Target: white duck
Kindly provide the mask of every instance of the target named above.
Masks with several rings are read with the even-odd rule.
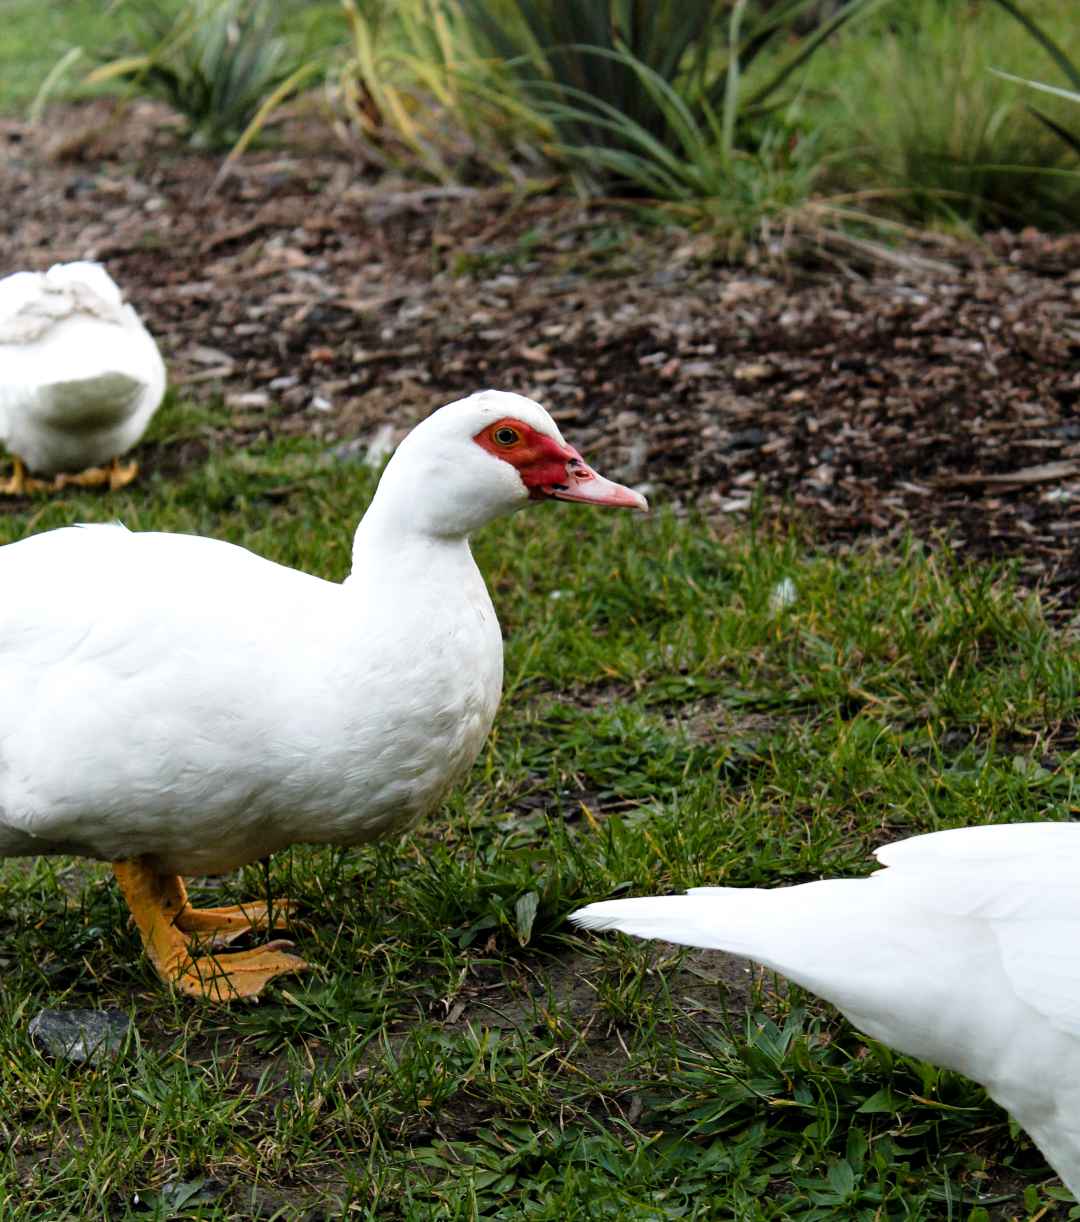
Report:
[[[875,856],[888,868],[865,879],[820,881],[778,889],[700,888],[681,896],[625,899],[593,903],[570,916],[572,921],[589,929],[617,929],[637,936],[726,951],[758,961],[833,1003],[859,1029],[902,1052],[953,1069],[978,1081],[1028,1132],[1073,1194],[1080,1197],[1080,823],[1040,823],[970,827],[919,836],[878,849]]]
[[[492,723],[501,693],[502,647],[499,625],[466,538],[471,531],[534,500],[549,498],[647,510],[643,496],[603,478],[585,464],[540,405],[518,395],[487,390],[438,410],[407,435],[388,464],[354,540],[352,573],[341,585],[281,566],[223,541],[174,534],[129,532],[119,525],[58,529],[0,549],[0,855],[74,853],[111,861],[150,957],[163,977],[189,993],[218,999],[256,994],[272,976],[306,966],[276,946],[194,960],[200,936],[220,942],[268,922],[264,904],[235,909],[191,910],[179,874],[227,871],[296,842],[353,845],[405,828],[433,808],[474,761]]]
[[[1,493],[18,494],[50,486],[27,477],[26,470],[59,477],[52,486],[109,484],[115,490],[134,479],[138,465],[121,466],[118,458],[139,440],[163,397],[167,375],[158,349],[132,307],[125,304],[119,288],[100,265],[87,262],[54,265],[47,273],[19,272],[0,280],[0,441],[14,455],[15,471],[10,480],[0,483]]]

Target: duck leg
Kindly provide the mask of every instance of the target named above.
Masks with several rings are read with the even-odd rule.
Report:
[[[112,491],[119,490],[134,481],[139,471],[138,461],[133,460],[126,465],[122,465],[118,457],[113,457],[109,467],[109,486]]]
[[[202,910],[190,908],[182,879],[174,875],[160,875],[140,860],[114,861],[112,869],[138,928],[148,956],[162,979],[186,994],[215,1001],[257,996],[269,981],[280,974],[302,971],[308,966],[300,957],[284,952],[292,943],[280,939],[250,951],[195,955],[250,930],[270,927],[265,903]]]
[[[229,945],[239,937],[253,931],[267,930],[286,922],[297,906],[293,901],[279,900],[273,903],[273,921],[267,918],[268,907],[264,901],[251,901],[238,905],[202,909],[188,908],[182,910],[174,923],[183,932],[200,938],[205,945],[216,948]]]
[[[13,455],[13,473],[9,480],[0,482],[0,495],[8,495],[21,496],[50,487],[48,483],[31,478],[27,473],[24,463],[17,455]]]
[[[184,933],[194,935],[201,940],[204,947],[217,948],[228,945],[241,936],[250,932],[271,929],[277,924],[285,923],[298,906],[292,900],[276,900],[272,904],[272,917],[268,916],[271,906],[267,901],[249,901],[239,905],[197,909],[190,905],[185,884],[180,876],[159,876],[171,911],[176,911],[175,926]]]
[[[126,465],[121,464],[119,458],[115,456],[107,467],[91,467],[79,473],[60,473],[55,477],[52,487],[58,491],[68,486],[91,487],[107,485],[114,491],[124,487],[135,479],[138,473],[138,463],[134,461]]]

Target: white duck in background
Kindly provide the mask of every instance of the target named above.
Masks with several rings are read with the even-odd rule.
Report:
[[[135,462],[122,467],[118,459],[140,439],[162,399],[167,377],[157,346],[131,306],[125,305],[120,289],[98,263],[57,264],[46,273],[20,272],[0,280],[0,441],[14,456],[15,470],[11,479],[0,483],[1,493],[15,494],[67,484],[124,486],[138,474]],[[52,484],[28,478],[27,471],[58,477]]]
[[[199,937],[220,941],[269,923],[264,905],[198,911],[189,908],[180,874],[225,872],[296,842],[354,845],[403,829],[431,810],[473,763],[491,726],[501,694],[502,640],[494,609],[467,542],[471,531],[534,500],[555,499],[646,510],[645,498],[588,468],[541,405],[517,395],[487,390],[438,410],[414,429],[399,445],[355,534],[352,573],[341,585],[281,566],[237,546],[206,538],[102,526],[58,529],[0,549],[0,855],[74,853],[110,861],[158,973],[187,993],[218,999],[257,994],[270,978],[306,966],[280,946],[195,959]]]
[[[592,930],[615,929],[641,937],[722,950],[757,961],[833,1003],[859,1030],[905,1053],[957,1071],[979,1082],[1027,1131],[1073,1194],[1080,1198],[1080,823],[1038,823],[961,828],[919,836],[878,849],[875,855],[887,868],[865,879],[819,881],[778,889],[700,888],[680,896],[623,899],[594,903],[574,913],[569,920]]]

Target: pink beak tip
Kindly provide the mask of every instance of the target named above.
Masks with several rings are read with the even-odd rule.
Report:
[[[627,487],[626,491],[632,499],[627,507],[634,509],[646,514],[650,513],[650,507],[647,499],[642,493]]]
[[[605,478],[579,459],[568,465],[567,484],[550,490],[549,495],[562,500],[619,508],[627,508],[649,513],[649,504],[644,495],[633,489]]]

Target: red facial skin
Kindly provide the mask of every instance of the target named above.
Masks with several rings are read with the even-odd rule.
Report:
[[[514,466],[532,499],[552,498],[583,503],[648,511],[647,501],[640,493],[608,480],[589,467],[573,447],[562,445],[518,419],[506,417],[499,420],[475,435],[474,441],[494,456]]]
[[[648,514],[650,505],[644,496],[595,472],[573,446],[561,445],[553,438],[537,431],[523,421],[507,415],[472,437],[477,445],[504,462],[508,462],[517,472],[533,500],[541,500],[550,495],[558,501],[579,501],[587,505],[609,505],[620,510],[640,510]]]
[[[553,439],[536,431],[530,426],[514,418],[502,418],[486,428],[474,438],[477,444],[498,458],[515,466],[532,499],[542,499],[550,495],[545,489],[565,485],[567,481],[567,463],[573,461],[582,462],[581,456],[571,446],[562,447]],[[502,429],[509,429],[516,433],[519,440],[511,444],[501,444],[493,438]]]

